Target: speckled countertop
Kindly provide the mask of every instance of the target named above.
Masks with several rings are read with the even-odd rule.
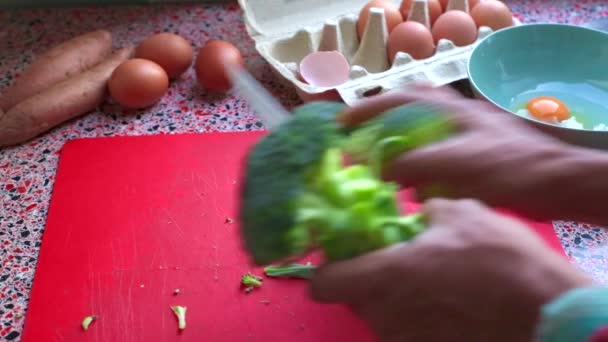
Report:
[[[179,80],[173,83],[168,93],[159,104],[144,111],[122,113],[119,107],[105,105],[98,111],[72,121],[22,146],[0,150],[0,339],[12,341],[19,341],[26,311],[58,160],[58,153],[65,141],[76,138],[122,135],[140,135],[166,133],[256,130],[263,127],[240,98],[214,96],[207,94],[197,86],[192,69]],[[300,103],[294,91],[279,84],[269,67],[255,51],[253,44],[245,32],[240,9],[236,4],[222,5],[174,5],[40,10],[0,12],[0,92],[31,61],[34,55],[60,42],[80,33],[98,28],[106,28],[112,31],[117,47],[135,43],[154,32],[167,31],[179,33],[198,46],[211,38],[225,39],[233,42],[241,49],[250,70],[284,105],[291,107]],[[604,284],[608,278],[608,255],[604,246],[608,238],[608,230],[570,222],[555,222],[554,226],[566,250],[576,264]],[[519,0],[507,2],[517,16],[525,22],[555,22],[579,24],[601,16],[608,16],[608,1],[564,0]]]

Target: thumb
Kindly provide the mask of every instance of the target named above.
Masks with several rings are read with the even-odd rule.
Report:
[[[426,202],[423,207],[422,211],[429,219],[430,225],[440,227],[444,225],[450,225],[456,218],[463,217],[470,217],[472,214],[477,215],[481,215],[490,212],[490,208],[479,201],[470,199],[451,200],[447,199],[433,199]]]
[[[314,299],[321,302],[339,303],[352,304],[362,298],[370,297],[369,295],[377,284],[382,283],[383,274],[387,274],[394,263],[395,258],[397,260],[404,258],[403,253],[410,247],[403,243],[395,245],[354,258],[342,261],[333,262],[318,268],[315,274],[311,281],[311,294]]]

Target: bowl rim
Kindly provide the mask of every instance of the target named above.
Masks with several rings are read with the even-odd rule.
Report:
[[[511,114],[535,124],[542,125],[548,128],[582,132],[593,134],[606,134],[608,131],[598,131],[590,129],[584,129],[560,126],[529,118],[518,115],[509,109],[499,104],[484,93],[479,87],[472,76],[471,68],[473,56],[487,39],[496,35],[500,35],[513,30],[517,30],[528,29],[528,27],[556,27],[579,30],[586,31],[596,32],[608,37],[608,32],[603,31],[598,29],[584,26],[564,23],[532,23],[528,24],[524,23],[521,25],[516,25],[492,32],[492,33],[485,37],[473,48],[467,61],[467,72],[470,85],[471,83],[472,90],[497,107]]]

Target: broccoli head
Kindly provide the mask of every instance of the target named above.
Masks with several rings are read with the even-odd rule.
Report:
[[[415,148],[447,138],[454,133],[454,125],[447,120],[442,110],[433,105],[422,103],[412,103],[407,105],[395,108],[387,111],[381,115],[353,129],[348,138],[341,144],[344,150],[355,162],[370,165],[375,173],[379,174],[385,166],[397,156],[402,153]]]
[[[337,260],[349,258],[411,238],[424,229],[425,221],[421,214],[402,215],[397,197],[398,185],[381,180],[378,169],[396,155],[414,147],[443,138],[450,132],[448,121],[433,108],[417,104],[407,105],[388,111],[384,115],[354,129],[348,130],[336,123],[336,116],[344,107],[341,103],[313,102],[298,108],[289,120],[260,140],[248,154],[240,210],[244,243],[256,264],[262,265],[297,257],[319,247],[328,260]],[[348,165],[344,163],[343,153],[349,154],[354,162]]]

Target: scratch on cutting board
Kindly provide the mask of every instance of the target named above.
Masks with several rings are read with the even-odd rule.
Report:
[[[218,186],[217,175],[215,169],[213,169],[213,168],[209,170],[209,174],[213,177],[206,178],[208,177],[204,177],[200,179],[205,183],[206,186],[215,190],[218,190]]]
[[[68,225],[67,228],[67,234],[65,240],[63,249],[65,250],[69,249],[69,242],[71,238],[73,227],[70,225]]]
[[[215,282],[219,281],[219,270],[220,264],[216,262],[217,263],[214,263],[212,267],[213,269],[213,278]],[[217,260],[217,255],[215,259]]]
[[[55,332],[55,337],[54,335],[53,340],[57,342],[61,342],[64,341],[64,337],[60,329],[57,329]]]
[[[113,269],[117,263],[116,256],[116,254],[114,246],[114,241],[110,241],[110,246],[112,261]]]
[[[156,258],[157,258],[160,247],[159,248],[155,248],[154,253],[151,259],[149,260],[151,260],[150,264],[150,268],[153,268],[155,263],[156,263]],[[163,267],[159,268],[162,269],[162,268]]]
[[[212,169],[213,180],[216,191],[220,191],[218,185],[218,180],[217,175],[214,169]],[[215,209],[217,214],[221,214],[221,211],[218,205],[217,197],[215,198],[214,199],[214,207]]]
[[[163,272],[163,284],[161,293],[165,293],[165,292],[167,289],[167,278],[169,273],[167,272]],[[161,328],[164,332],[166,325],[166,316],[164,313],[162,316],[161,324]]]
[[[101,303],[103,302],[102,297],[103,299],[102,290],[102,284],[101,274],[97,273],[96,281],[95,280],[97,289],[96,293],[97,295],[97,301],[96,299],[97,304]],[[96,305],[91,307],[91,308],[94,312],[98,312],[98,309],[99,305]],[[99,336],[99,329],[95,329],[95,334]],[[105,335],[104,331],[102,331],[102,334]]]
[[[245,324],[247,327],[247,329],[251,335],[252,329],[252,325],[250,321],[250,319],[251,315],[244,315],[243,318],[245,320]],[[241,307],[239,311],[242,312],[246,312],[242,310],[243,298],[246,296],[241,296],[241,298],[238,302],[240,307]]]
[[[213,245],[213,251],[215,264],[214,271],[214,281],[219,281],[219,266],[220,268],[219,259],[219,255],[217,242],[216,241]]]
[[[118,312],[112,312],[113,317],[111,319],[116,321],[119,331],[125,331],[129,328],[125,325],[126,317],[124,310],[124,305],[119,305],[118,310],[121,310]],[[121,304],[125,302],[123,287],[124,282],[123,281],[125,272],[121,271],[117,271],[118,289],[119,301]]]
[[[138,253],[137,244],[137,240],[136,236],[135,231],[136,228],[134,224],[129,225],[131,226],[132,244],[134,256],[137,261]]]
[[[127,290],[127,296],[125,305],[122,305],[124,318],[125,319],[121,320],[130,326],[133,327],[134,322],[134,318],[132,309],[133,307],[132,298],[132,294],[135,284],[135,277],[132,273],[130,279],[131,280]]]
[[[175,221],[175,220],[168,209],[164,209],[165,212],[167,217],[169,218],[171,224],[174,224],[177,232],[180,235],[178,236],[183,236],[184,234],[184,232],[179,223]]]
[[[209,170],[210,177],[206,178],[206,177],[201,178],[201,180],[205,186],[205,187],[216,191],[221,191],[219,188],[218,183],[218,179],[216,171],[213,169]],[[216,196],[215,195],[213,199],[212,197],[213,205],[214,209],[217,214],[221,214],[221,210],[218,204]]]
[[[193,191],[194,191],[194,192],[201,201],[205,201],[204,200],[203,192],[202,194],[199,190],[198,191],[195,187]]]
[[[167,289],[168,288],[167,285],[167,278],[168,272],[163,272],[163,282],[162,291],[160,292],[164,293]]]

